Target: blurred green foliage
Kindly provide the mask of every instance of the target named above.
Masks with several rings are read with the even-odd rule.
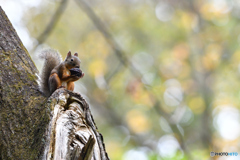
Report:
[[[104,138],[106,149],[111,159],[117,160],[138,158],[142,160],[173,159],[209,159],[211,151],[222,152],[238,151],[240,130],[239,117],[240,96],[239,87],[240,56],[239,37],[240,3],[235,0],[215,0],[169,1],[121,0],[114,1],[106,0],[102,1],[94,0],[87,1],[90,7],[104,24],[108,32],[113,35],[122,53],[128,58],[129,66],[124,65],[116,54],[115,50],[103,34],[97,28],[85,12],[76,1],[69,1],[58,22],[43,44],[38,44],[37,39],[45,29],[61,1],[49,1],[45,0],[36,7],[29,8],[25,12],[23,20],[37,47],[36,51],[29,49],[34,57],[45,47],[58,49],[64,58],[69,50],[79,53],[82,64],[81,68],[85,73],[85,77],[78,82],[75,91],[82,93],[90,104],[97,125]],[[224,109],[229,109],[224,119],[220,116]],[[40,69],[38,58],[33,58]]]

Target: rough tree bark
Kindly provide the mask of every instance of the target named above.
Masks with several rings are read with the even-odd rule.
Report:
[[[0,6],[0,159],[53,159],[57,160],[62,159],[85,160],[107,160],[109,159],[105,150],[103,139],[94,122],[88,105],[81,95],[62,89],[57,90],[49,99],[42,95],[38,88],[37,77],[38,71],[31,59],[28,52],[22,43],[13,27]]]

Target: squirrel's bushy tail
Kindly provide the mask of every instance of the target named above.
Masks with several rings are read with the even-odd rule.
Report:
[[[50,96],[50,92],[49,87],[48,80],[52,70],[58,65],[61,63],[62,59],[60,54],[56,50],[52,49],[44,49],[39,56],[42,59],[44,59],[44,63],[40,77],[41,77],[40,88],[43,93],[47,96]]]

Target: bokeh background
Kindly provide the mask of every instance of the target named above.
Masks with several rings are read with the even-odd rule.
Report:
[[[211,159],[210,152],[240,152],[240,116],[239,112],[240,102],[240,18],[240,1],[234,0],[101,0],[0,0],[0,5],[8,16],[39,70],[41,70],[43,63],[38,56],[42,49],[51,47],[58,50],[64,59],[69,50],[79,53],[82,64],[81,68],[85,73],[85,77],[77,82],[75,91],[80,92],[89,103],[96,123],[99,130],[103,135],[106,148],[110,158],[114,160],[183,160],[192,159],[196,160]],[[239,159],[239,157],[231,156],[220,157],[216,156],[212,159],[227,160]]]

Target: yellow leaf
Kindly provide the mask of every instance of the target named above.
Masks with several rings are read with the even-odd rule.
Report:
[[[90,64],[88,70],[89,68],[89,74],[93,76],[97,76],[105,74],[107,68],[105,62],[101,60],[95,60]]]
[[[133,131],[133,132],[137,133],[141,133],[146,132],[150,129],[150,124],[145,116],[142,112],[135,109],[130,111],[129,111],[126,116],[127,122],[129,126]]]
[[[193,112],[193,113],[197,114],[201,114],[205,109],[206,107],[202,98],[200,97],[195,97],[191,99],[189,103],[189,107]]]
[[[217,67],[219,63],[219,61],[221,54],[222,49],[221,46],[220,46],[216,44],[213,44],[208,46],[206,52],[208,52],[204,55],[202,60],[203,62],[204,67],[208,70],[211,70]]]

